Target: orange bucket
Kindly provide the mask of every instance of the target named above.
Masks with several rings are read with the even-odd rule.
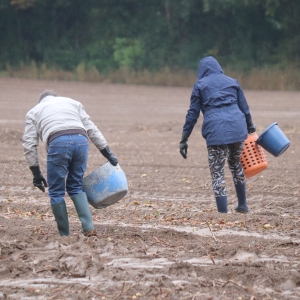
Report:
[[[261,146],[259,146],[256,142],[258,138],[257,134],[255,133],[248,135],[248,137],[244,143],[244,147],[241,156],[241,161],[244,172],[246,178],[249,178],[256,175],[266,169],[268,165],[265,155]]]

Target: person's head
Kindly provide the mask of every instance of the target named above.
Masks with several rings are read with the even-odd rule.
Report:
[[[40,94],[39,98],[39,102],[41,102],[41,100],[47,96],[53,96],[57,97],[57,93],[52,90],[45,90]]]
[[[200,61],[198,69],[198,79],[200,79],[213,73],[224,73],[222,69],[222,68],[217,60],[217,59],[212,56],[209,56],[202,58]]]

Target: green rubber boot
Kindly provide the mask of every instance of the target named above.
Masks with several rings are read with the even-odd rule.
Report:
[[[89,207],[86,194],[84,191],[83,193],[72,196],[71,197],[72,200],[75,206],[77,213],[82,224],[82,228],[85,234],[91,231],[94,231],[93,221],[92,220],[92,216]]]
[[[65,202],[61,202],[53,205],[51,205],[52,211],[56,221],[58,230],[60,235],[63,236],[69,236],[70,232],[69,231],[69,223],[67,211]]]

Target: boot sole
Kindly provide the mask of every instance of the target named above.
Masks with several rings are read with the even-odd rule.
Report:
[[[247,214],[249,211],[236,210],[235,208],[236,213],[237,212],[243,214]]]
[[[93,236],[97,236],[97,234],[95,230],[90,230],[86,232],[85,231],[84,236],[89,237]]]

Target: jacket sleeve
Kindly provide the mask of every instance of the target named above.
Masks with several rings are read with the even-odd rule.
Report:
[[[86,112],[82,104],[80,104],[79,107],[79,112],[81,121],[84,126],[87,133],[90,139],[96,147],[100,150],[104,149],[108,144],[106,140],[100,131],[95,124],[91,121],[90,117]]]
[[[191,134],[192,131],[199,117],[201,108],[200,96],[197,87],[196,89],[196,85],[194,85],[190,101],[190,107],[188,111],[187,112],[186,119],[185,123],[183,127],[183,132],[190,134]]]
[[[22,139],[24,151],[24,154],[29,166],[38,166],[39,164],[37,147],[39,144],[39,137],[37,129],[31,113],[29,112],[26,116],[26,124],[24,134]]]
[[[238,94],[237,92],[238,105],[240,109],[244,114],[246,119],[247,127],[251,126],[252,124],[252,118],[251,116],[249,107],[243,91],[241,87],[239,85],[238,87]]]

